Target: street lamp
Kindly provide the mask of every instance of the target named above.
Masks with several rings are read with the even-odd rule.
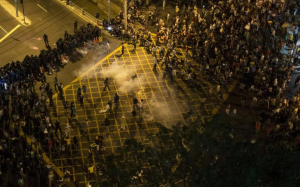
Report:
[[[18,7],[17,0],[15,0],[15,4],[16,12],[16,17],[18,17]]]
[[[124,24],[126,30],[127,28],[127,0],[124,0]]]
[[[20,2],[22,5],[23,12],[24,24],[26,24],[25,21],[25,16],[24,9],[24,5],[23,0],[20,0]]]
[[[111,0],[108,0],[109,7],[109,11],[108,20],[110,24],[111,12]]]

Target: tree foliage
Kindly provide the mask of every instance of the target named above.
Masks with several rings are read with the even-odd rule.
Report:
[[[225,186],[299,186],[300,168],[298,160],[300,154],[297,149],[288,149],[280,145],[274,144],[270,141],[253,143],[246,141],[242,142],[238,142],[230,136],[231,131],[226,119],[219,116],[219,120],[200,125],[196,123],[188,125],[178,126],[173,126],[170,130],[157,123],[160,132],[155,135],[149,135],[149,143],[144,145],[134,139],[129,139],[125,141],[123,148],[115,155],[110,155],[106,158],[105,163],[106,168],[105,177],[111,186],[160,186],[164,185],[168,186],[204,186],[208,187]],[[138,177],[137,172],[141,172],[143,170],[142,177]],[[136,179],[132,178],[137,175]]]

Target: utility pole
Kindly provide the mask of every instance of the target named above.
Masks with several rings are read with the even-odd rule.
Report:
[[[111,12],[111,0],[108,0],[109,8],[109,12],[108,19],[110,25]]]
[[[127,28],[127,0],[124,0],[124,21],[125,31]]]
[[[16,17],[18,17],[18,5],[17,0],[15,0],[15,5],[16,13]]]
[[[24,24],[26,24],[25,19],[24,6],[23,0],[20,0],[20,2],[22,5],[23,12]]]

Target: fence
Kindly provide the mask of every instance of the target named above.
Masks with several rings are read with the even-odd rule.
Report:
[[[84,8],[82,8],[75,4],[71,1],[69,1],[69,5],[67,4],[67,0],[63,0],[60,2],[65,2],[66,6],[68,6],[72,7],[73,10],[79,14],[82,14],[80,15],[84,17],[91,22],[93,24],[97,24],[97,25],[102,27],[102,20],[97,19],[95,18],[97,17],[93,16],[84,10]]]

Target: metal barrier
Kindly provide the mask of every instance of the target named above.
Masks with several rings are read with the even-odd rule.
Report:
[[[82,16],[84,16],[90,20],[93,22],[91,23],[94,23],[98,25],[98,26],[102,26],[102,20],[97,19],[95,18],[97,17],[93,16],[84,10],[84,8],[82,8],[75,4],[71,1],[69,1],[69,5],[67,4],[67,0],[63,0],[63,2],[65,2],[67,6],[70,6],[76,10],[76,11],[81,12]]]

